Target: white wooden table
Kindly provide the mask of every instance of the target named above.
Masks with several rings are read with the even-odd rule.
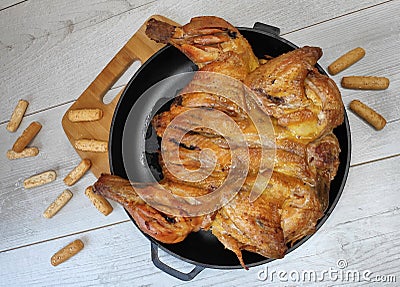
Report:
[[[195,286],[221,285],[225,286],[312,285],[330,286],[335,285],[379,284],[350,278],[346,281],[324,272],[353,270],[371,279],[394,281],[380,284],[396,286],[400,281],[400,189],[399,184],[400,162],[400,1],[367,0],[363,1],[332,0],[328,1],[195,1],[173,0],[158,1],[146,0],[83,1],[73,0],[1,0],[0,5],[0,286],[87,286],[91,285],[112,286],[173,286],[191,284]],[[376,75],[388,77],[391,82],[389,89],[382,91],[355,91],[341,89],[346,108],[352,99],[359,98],[387,118],[388,124],[382,131],[376,131],[349,111],[349,117],[352,134],[352,155],[351,166],[346,186],[335,210],[320,230],[307,242],[284,258],[249,270],[205,270],[189,283],[178,280],[160,271],[151,262],[149,241],[135,228],[122,208],[113,202],[114,210],[107,218],[99,213],[84,195],[84,188],[96,180],[90,173],[70,189],[75,196],[53,219],[45,219],[41,213],[65,187],[62,179],[80,160],[64,135],[61,125],[61,116],[145,20],[152,14],[161,14],[183,24],[196,15],[218,15],[238,26],[251,26],[257,21],[280,27],[282,36],[299,45],[315,45],[323,48],[324,55],[319,63],[325,68],[342,53],[359,46],[365,48],[366,56],[360,62],[333,78],[339,83],[342,75]],[[32,144],[40,148],[38,157],[10,161],[4,156],[19,134],[35,119],[43,124],[43,128]],[[50,265],[50,256],[63,246],[78,238],[82,239],[86,246],[79,254],[57,267]],[[50,169],[56,170],[59,178],[50,184],[30,190],[22,188],[23,179],[36,173]],[[6,132],[6,125],[19,98],[27,99],[31,103],[17,133]],[[161,252],[161,260],[183,271],[190,271],[192,266]],[[110,100],[130,78],[139,65],[137,64],[116,84],[109,94]],[[314,271],[320,277],[311,280],[298,278],[296,274],[304,275],[304,271]],[[349,265],[343,269],[337,266],[344,263]]]

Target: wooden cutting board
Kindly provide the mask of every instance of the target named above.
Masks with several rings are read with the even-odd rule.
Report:
[[[73,147],[76,140],[81,139],[94,139],[108,141],[109,137],[111,122],[116,105],[123,91],[123,88],[114,99],[108,104],[103,104],[103,98],[109,90],[129,67],[136,61],[143,63],[165,45],[150,40],[145,34],[147,20],[139,29],[113,58],[64,115],[62,119],[62,124],[64,131]],[[103,173],[110,173],[110,167],[107,151],[103,153],[87,152],[76,150],[79,155],[82,159],[87,158],[91,160],[92,164],[91,170],[97,178]],[[67,114],[70,110],[84,108],[99,108],[103,110],[103,118],[98,121],[74,123],[68,120]],[[149,18],[155,18],[175,25],[179,25],[168,18],[159,15],[154,15]]]

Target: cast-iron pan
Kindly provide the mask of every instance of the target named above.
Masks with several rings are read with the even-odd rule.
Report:
[[[196,71],[196,67],[190,60],[174,47],[168,45],[159,51],[146,62],[141,67],[129,82],[117,105],[112,122],[109,143],[109,156],[111,173],[128,179],[125,163],[124,165],[122,142],[124,130],[129,132],[133,120],[127,121],[128,117],[132,117],[131,108],[140,96],[150,87],[165,78],[185,72]],[[174,244],[165,244],[145,235],[151,242],[151,253],[153,262],[158,268],[171,275],[182,280],[191,280],[205,268],[228,269],[242,268],[235,254],[227,249],[208,231],[201,231],[196,233],[192,233],[182,242]],[[280,29],[260,23],[256,23],[253,28],[238,28],[244,37],[249,41],[257,57],[261,58],[266,54],[274,57],[297,48],[297,46],[279,36]],[[344,187],[348,172],[351,152],[350,130],[347,116],[345,112],[344,123],[333,131],[339,140],[341,150],[340,157],[340,163],[336,177],[331,183],[329,206],[324,216],[318,223],[316,228],[318,230],[330,215],[338,201]],[[158,253],[158,247],[174,256],[195,265],[194,269],[188,273],[183,273],[170,267],[159,260]],[[244,262],[250,267],[266,263],[273,260],[254,253],[243,251]],[[157,157],[150,152],[146,156],[156,178],[161,178]],[[311,236],[306,236],[287,251],[290,252],[305,242]],[[146,136],[146,140],[156,136],[150,127]],[[326,74],[322,67],[316,65],[320,72]],[[143,168],[139,166],[135,169]]]

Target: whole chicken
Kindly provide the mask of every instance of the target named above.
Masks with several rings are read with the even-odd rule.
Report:
[[[113,175],[102,175],[94,185],[94,191],[122,204],[132,216],[141,230],[163,243],[174,243],[184,240],[189,233],[209,229],[230,250],[236,254],[241,265],[246,268],[241,251],[246,250],[271,258],[282,258],[290,245],[315,231],[315,227],[328,205],[330,183],[338,170],[340,146],[332,130],[343,122],[344,112],[340,93],[334,82],[315,68],[315,64],[322,55],[321,49],[316,47],[303,47],[279,56],[260,64],[247,41],[235,27],[218,17],[195,17],[186,25],[178,27],[152,19],[148,23],[146,34],[157,42],[170,43],[184,53],[199,67],[199,71],[185,90],[176,98],[167,111],[157,114],[151,122],[161,140],[164,154],[159,160],[164,176],[159,184],[133,183]],[[248,170],[237,194],[215,211],[194,216],[185,213],[181,208],[184,203],[174,195],[195,198],[209,194],[225,184],[230,171],[234,168],[233,159],[227,140],[213,129],[201,128],[190,130],[190,126],[225,126],[229,124],[215,117],[213,111],[219,111],[228,116],[240,129],[242,136],[234,139],[238,146],[247,146]],[[207,86],[211,78],[201,72],[212,72],[231,77],[244,84],[255,96],[251,100],[243,90],[236,99],[223,98],[212,92],[195,92],[194,86]],[[271,122],[274,132],[272,141],[276,149],[273,154],[262,153],[261,135],[247,113],[252,104],[259,112],[259,121]],[[196,181],[184,181],[178,172],[171,172],[177,164],[182,164],[186,170],[196,170],[203,166],[213,168],[207,177]],[[257,178],[266,174],[269,180],[256,200],[249,200],[253,187],[258,185]],[[180,116],[189,111],[201,109],[201,114],[180,120]],[[170,155],[175,150],[179,150],[179,159],[176,163]],[[160,211],[161,205],[170,207],[172,212]],[[269,160],[273,161],[273,170],[263,164]],[[206,150],[213,153],[215,160],[204,155]],[[170,134],[167,141],[165,135],[167,130]],[[148,199],[143,200],[138,193]],[[185,135],[180,137],[183,129]]]

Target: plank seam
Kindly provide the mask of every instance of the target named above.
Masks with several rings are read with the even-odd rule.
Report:
[[[330,18],[326,20],[320,21],[310,25],[300,28],[281,34],[280,36],[289,35],[289,34],[297,32],[315,26],[334,20],[353,14],[369,9],[382,5],[395,1],[393,0],[388,0],[377,4],[373,4],[373,5],[362,8],[352,11],[345,13],[341,15]]]
[[[39,244],[55,240],[72,236],[80,234],[85,234],[85,233],[105,228],[124,223],[132,221],[129,219],[125,219],[127,220],[124,220],[97,227],[92,228],[84,230],[85,231],[79,231],[51,238],[34,242],[27,244],[14,247],[6,249],[0,251],[0,254],[22,248],[28,247]]]
[[[61,107],[61,106],[74,103],[77,99],[73,99],[59,104],[48,107],[42,109],[36,110],[32,112],[28,113],[25,114],[24,117],[30,116],[36,114],[50,110],[56,108]],[[110,88],[109,92],[118,89],[122,89],[125,85],[126,84],[123,84]],[[9,121],[10,120],[5,120],[0,122],[0,126],[8,123]],[[10,114],[11,116],[11,113]]]
[[[15,6],[28,1],[29,0],[23,0],[25,1],[21,1],[6,7],[5,7],[1,9],[0,8],[0,12]]]
[[[350,165],[350,167],[358,167],[363,165],[370,164],[385,160],[391,159],[397,157],[399,157],[400,155],[400,154],[394,154],[396,155],[392,155],[384,157],[377,159],[375,159],[364,162]]]

